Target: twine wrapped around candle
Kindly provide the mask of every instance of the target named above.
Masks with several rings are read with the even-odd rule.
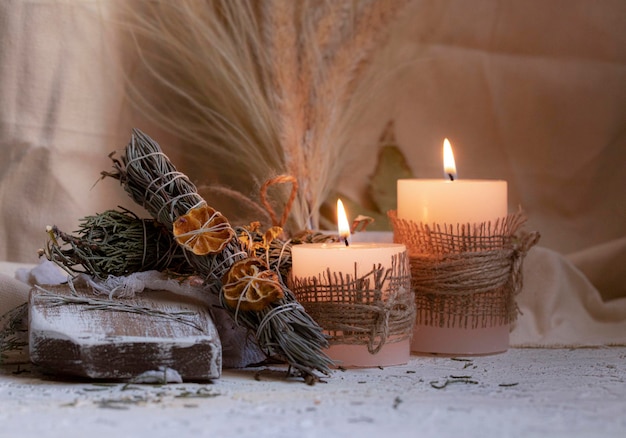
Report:
[[[370,354],[377,354],[385,344],[403,341],[410,337],[415,318],[415,304],[411,289],[408,258],[405,252],[393,256],[391,268],[385,269],[379,265],[363,276],[357,277],[355,264],[355,276],[334,272],[331,267],[317,277],[300,278],[291,277],[292,290],[309,315],[329,334],[329,344],[366,345]]]
[[[539,240],[539,232],[525,232],[520,230],[527,218],[519,211],[493,223],[487,222],[476,224],[437,225],[433,226],[397,218],[397,211],[389,211],[389,215],[394,229],[394,240],[405,244],[409,253],[411,280],[417,310],[416,324],[437,327],[482,328],[498,326],[511,323],[517,318],[518,310],[515,299],[522,286],[522,264],[527,251]]]

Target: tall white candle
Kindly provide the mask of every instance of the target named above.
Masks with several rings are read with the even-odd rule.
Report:
[[[398,218],[430,225],[434,223],[441,224],[474,223],[490,221],[507,216],[507,182],[502,180],[464,180],[450,181],[430,179],[401,179],[397,181],[398,197],[398,203],[397,214]]]
[[[399,179],[397,183],[397,218],[427,224],[460,224],[494,221],[507,215],[507,182],[503,180],[461,180],[453,179],[457,173],[452,154],[444,152],[444,164],[445,174],[450,177],[446,179]]]
[[[397,181],[398,197],[397,218],[431,226],[435,224],[441,225],[472,224],[504,219],[507,215],[507,182],[503,180],[457,180],[454,158],[447,138],[444,142],[444,167],[445,179],[401,179]],[[411,346],[411,351],[448,354],[484,354],[505,351],[509,344],[509,325],[472,329],[439,327],[415,325]],[[470,325],[474,318],[471,314],[468,318]]]

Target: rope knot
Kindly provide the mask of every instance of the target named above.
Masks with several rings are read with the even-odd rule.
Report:
[[[279,175],[265,181],[260,190],[260,201],[267,211],[272,221],[272,225],[282,227],[283,229],[286,222],[296,197],[298,190],[298,183],[296,177],[289,175]],[[279,220],[274,209],[267,198],[267,192],[270,186],[281,184],[285,184],[290,182],[292,186],[290,194],[284,208],[280,219]]]

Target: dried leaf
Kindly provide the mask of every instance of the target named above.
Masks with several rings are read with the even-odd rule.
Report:
[[[282,235],[283,231],[282,227],[277,226],[273,226],[266,231],[263,237],[263,246],[265,249],[269,249],[271,242],[277,238]]]
[[[379,153],[377,165],[374,174],[370,177],[369,194],[378,212],[386,214],[387,211],[396,209],[397,201],[397,180],[403,178],[412,178],[413,175],[404,156],[400,150],[396,145],[386,145],[381,148]]]
[[[341,198],[350,214],[356,214],[368,216],[374,219],[373,223],[366,228],[371,231],[387,231],[393,229],[386,214],[390,210],[395,210],[397,205],[397,180],[403,178],[412,178],[413,174],[402,152],[396,144],[394,129],[394,124],[391,120],[386,126],[379,140],[379,151],[376,168],[370,179],[367,189],[369,205],[362,205],[342,194],[332,192],[322,207],[320,223],[326,228],[331,229],[335,228],[334,210],[329,207],[336,201],[337,197]]]

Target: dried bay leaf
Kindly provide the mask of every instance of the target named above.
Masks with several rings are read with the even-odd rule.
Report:
[[[369,194],[378,211],[386,215],[387,211],[396,209],[397,203],[397,180],[403,178],[412,178],[413,175],[403,154],[397,146],[384,146],[380,151],[376,169],[370,179]]]
[[[370,177],[366,193],[367,199],[365,203],[360,203],[343,194],[336,192],[331,193],[322,207],[320,224],[324,229],[336,229],[336,214],[334,208],[337,198],[341,198],[351,219],[359,214],[374,218],[374,222],[366,228],[371,231],[390,231],[392,228],[386,212],[397,208],[397,180],[403,178],[413,178],[413,174],[404,155],[398,146],[395,138],[393,121],[390,121],[386,126],[384,131],[379,140],[379,152],[377,158],[377,162],[374,172]]]

